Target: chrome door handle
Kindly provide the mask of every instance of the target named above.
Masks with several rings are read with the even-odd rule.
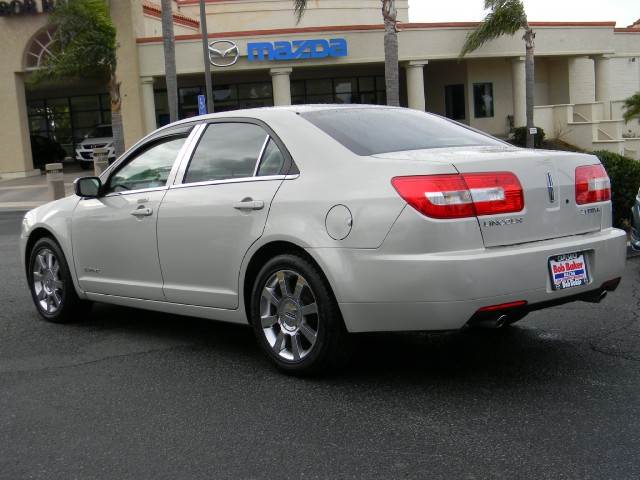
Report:
[[[151,208],[143,207],[138,207],[140,208],[134,210],[130,212],[130,214],[136,217],[141,217],[150,216],[153,214],[153,210]]]
[[[236,202],[233,207],[238,210],[260,210],[264,208],[264,201],[245,200],[247,201]]]

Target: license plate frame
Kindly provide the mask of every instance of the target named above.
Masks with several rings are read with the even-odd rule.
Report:
[[[553,291],[563,290],[587,285],[591,282],[587,262],[587,256],[585,252],[573,252],[571,253],[552,256],[548,260],[548,268],[551,278],[551,287]]]

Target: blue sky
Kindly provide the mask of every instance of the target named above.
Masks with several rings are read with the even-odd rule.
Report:
[[[616,21],[619,27],[624,27],[632,23],[640,17],[640,0],[524,0],[529,20],[534,21]],[[447,0],[443,2],[436,2],[432,0],[409,0],[411,21],[418,22],[475,21],[483,18],[484,14],[483,8],[484,0]]]

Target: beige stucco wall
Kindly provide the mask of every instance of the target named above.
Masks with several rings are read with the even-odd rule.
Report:
[[[467,91],[467,109],[470,114],[470,125],[489,133],[504,136],[507,132],[507,116],[513,114],[513,98],[511,76],[511,65],[509,61],[502,59],[474,60],[469,61],[467,65],[468,78]],[[488,82],[493,83],[494,106],[494,116],[489,118],[475,118],[473,104],[473,83],[483,83]]]
[[[142,8],[139,0],[111,0],[111,13],[113,21],[117,27],[118,59],[117,75],[121,85],[122,107],[122,118],[124,129],[125,146],[128,148],[138,141],[146,132],[142,108],[139,63],[139,51],[136,44],[136,31],[140,31],[143,23]]]
[[[431,61],[425,68],[425,79],[426,101],[427,111],[441,115],[445,115],[445,87],[448,85],[461,84],[465,85],[465,120],[468,124],[469,116],[469,105],[467,101],[468,97],[467,78],[467,63],[464,61],[460,62],[456,61]]]
[[[0,18],[0,30],[2,37],[2,46],[0,53],[0,105],[2,112],[0,119],[0,144],[2,148],[0,152],[0,175],[24,172],[29,172],[33,170],[27,118],[24,81],[25,77],[22,73],[25,49],[33,34],[45,26],[47,21],[47,16],[42,14],[27,16]]]
[[[282,28],[336,25],[367,24],[381,23],[381,0],[309,0],[307,11],[299,23],[293,14],[291,0],[233,0],[212,2],[206,4],[208,32],[222,32]],[[198,3],[180,6],[178,11],[194,18],[199,18],[199,8]],[[408,22],[408,0],[401,0],[397,2],[399,21]]]
[[[612,72],[611,78],[612,80],[612,86],[611,91],[613,100],[620,100],[625,99],[634,94],[640,91],[640,53],[636,56],[615,57],[610,59]],[[640,33],[636,36],[640,38]]]
[[[162,36],[162,28],[161,19],[155,16],[148,15],[144,14],[143,17],[142,30],[136,34],[140,37],[147,37]],[[187,26],[179,23],[174,23],[174,35],[185,35],[196,34],[199,32],[199,28]]]

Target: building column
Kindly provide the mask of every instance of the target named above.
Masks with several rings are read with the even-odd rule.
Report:
[[[603,112],[604,120],[608,120],[611,119],[611,87],[612,77],[610,57],[606,56],[598,56],[594,58],[595,76],[595,100],[604,104]]]
[[[140,81],[138,46],[136,42],[136,33],[141,25],[142,17],[142,9],[140,0],[110,0],[110,12],[112,21],[116,27],[117,61],[116,75],[121,84],[120,91],[122,102],[121,114],[122,118],[125,148],[129,148],[144,136],[146,128],[142,104],[142,97]]]
[[[154,87],[154,81],[153,77],[141,77],[141,85],[142,105],[146,134],[154,131],[157,127],[155,108]]]
[[[569,103],[573,104],[590,103],[595,103],[595,73],[593,60],[586,56],[581,57],[575,57],[569,58],[568,63],[569,91]]]
[[[425,83],[424,80],[424,66],[428,64],[428,60],[424,60],[420,61],[411,61],[406,65],[407,83],[408,107],[420,111],[426,111]]]
[[[10,73],[3,76],[3,80],[0,84],[0,105],[2,105],[3,120],[0,126],[0,143],[4,152],[2,162],[0,162],[0,178],[4,179],[25,177],[40,174],[39,170],[33,168],[32,156],[24,80],[21,74],[15,73]]]
[[[292,71],[292,68],[272,68],[270,72],[272,79],[273,94],[274,106],[287,106],[292,104],[291,94],[290,75]]]
[[[515,128],[526,126],[527,122],[526,111],[526,70],[525,57],[518,57],[513,59],[511,64],[512,70],[512,86],[513,98],[514,126]]]

